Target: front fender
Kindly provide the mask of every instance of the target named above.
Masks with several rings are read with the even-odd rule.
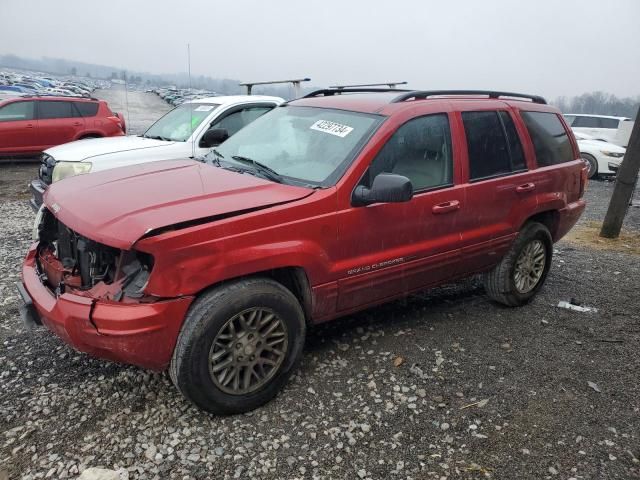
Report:
[[[164,298],[195,294],[215,284],[231,279],[271,270],[289,267],[298,267],[304,270],[311,285],[319,283],[330,267],[329,257],[319,244],[309,241],[283,241],[230,250],[212,250],[208,244],[206,248],[196,247],[175,255],[160,255],[154,256],[157,260],[145,291],[149,294]]]

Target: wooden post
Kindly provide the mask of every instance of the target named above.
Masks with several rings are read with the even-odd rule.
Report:
[[[600,236],[607,238],[616,238],[619,236],[626,213],[632,198],[640,169],[640,108],[639,110],[631,134],[628,146],[622,163],[619,169],[616,180],[612,197],[601,229]]]

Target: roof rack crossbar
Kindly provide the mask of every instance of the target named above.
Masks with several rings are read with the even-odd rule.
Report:
[[[249,82],[243,82],[238,85],[246,87],[247,95],[251,95],[252,93],[253,86],[258,85],[267,85],[276,84],[289,83],[293,84],[295,97],[299,97],[300,95],[301,83],[310,81],[311,79],[307,77],[303,78],[292,79],[282,80],[265,81]]]
[[[496,99],[502,97],[521,98],[530,100],[534,103],[547,104],[546,100],[541,96],[510,92],[491,91],[479,90],[435,90],[431,91],[413,91],[401,94],[392,101],[392,103],[400,103],[412,99],[419,100],[426,99],[433,96],[487,96]]]
[[[405,85],[409,82],[405,81],[398,82],[387,82],[367,84],[338,85],[329,86],[330,89],[338,89],[353,88],[376,87],[387,86],[391,89],[396,89],[396,85]]]
[[[377,93],[400,92],[412,92],[411,90],[397,89],[368,87],[364,88],[358,88],[344,87],[342,88],[334,88],[322,89],[314,91],[304,96],[303,98],[309,98],[321,96],[328,96],[339,95],[343,93]]]

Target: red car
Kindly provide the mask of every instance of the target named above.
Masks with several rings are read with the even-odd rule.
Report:
[[[324,322],[442,283],[483,272],[487,296],[510,307],[526,304],[542,286],[551,266],[553,243],[566,234],[583,213],[587,170],[574,137],[559,111],[539,97],[497,92],[405,91],[366,92],[328,89],[277,107],[226,140],[202,161],[186,160],[149,163],[66,179],[48,188],[37,237],[24,262],[19,290],[24,301],[23,316],[28,325],[42,323],[75,348],[100,357],[159,370],[168,368],[178,389],[202,409],[218,413],[246,412],[270,400],[282,387],[301,356],[307,325]]]
[[[30,156],[38,154],[50,147],[80,139],[124,135],[126,131],[124,117],[111,111],[106,101],[90,98],[43,96],[27,96],[0,101],[0,156]]]

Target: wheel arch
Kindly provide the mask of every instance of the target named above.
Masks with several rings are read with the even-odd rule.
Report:
[[[99,132],[96,132],[90,131],[88,132],[84,132],[80,135],[78,136],[77,140],[80,140],[90,138],[101,138],[105,136]]]
[[[199,296],[210,289],[222,286],[245,279],[256,278],[268,278],[277,282],[289,290],[299,301],[304,313],[307,324],[311,323],[312,306],[313,304],[311,287],[307,273],[303,267],[295,266],[286,266],[255,272],[226,279],[207,286],[198,292],[195,296]]]
[[[549,231],[554,242],[557,241],[557,236],[559,225],[559,212],[556,210],[547,210],[542,212],[539,212],[527,218],[522,224],[521,229],[526,223],[531,222],[536,222],[540,223],[546,227]]]

